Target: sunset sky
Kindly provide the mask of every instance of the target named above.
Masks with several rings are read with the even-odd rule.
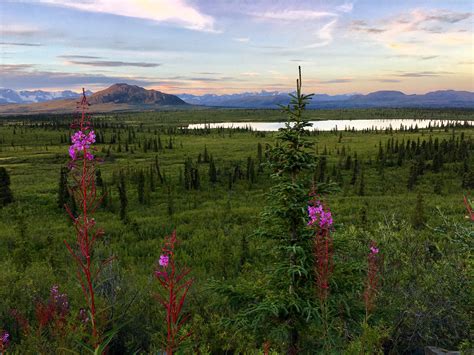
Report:
[[[364,93],[380,90],[398,90],[408,93],[423,93],[434,90],[449,89],[474,91],[474,61],[473,2],[469,0],[358,0],[354,1],[310,0],[294,1],[264,0],[0,0],[0,87],[15,89],[77,90],[81,87],[96,91],[117,82],[124,82],[171,93],[228,93],[265,90],[288,91],[293,89],[298,65],[302,66],[305,92],[328,93]]]

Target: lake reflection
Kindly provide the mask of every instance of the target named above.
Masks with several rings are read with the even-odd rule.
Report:
[[[358,131],[368,129],[374,129],[383,130],[389,128],[398,129],[402,126],[405,128],[416,127],[420,128],[437,127],[444,125],[456,123],[463,124],[465,121],[431,120],[399,119],[390,119],[386,120],[376,119],[368,119],[364,120],[331,120],[309,121],[314,125],[309,129],[324,131],[330,131],[337,128],[338,130],[353,129]],[[280,128],[284,127],[284,122],[222,122],[220,123],[192,124],[188,125],[188,129],[219,128],[250,128],[255,131],[276,131]],[[472,125],[471,121],[468,125]]]

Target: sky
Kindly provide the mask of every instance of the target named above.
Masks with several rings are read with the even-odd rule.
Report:
[[[169,93],[214,94],[266,91],[293,91],[299,64],[303,69],[303,92],[336,94],[373,92],[379,90],[399,90],[409,94],[448,89],[474,91],[474,2],[470,0],[249,0],[0,0],[0,87],[18,90],[79,90],[82,86],[95,92],[119,81]]]

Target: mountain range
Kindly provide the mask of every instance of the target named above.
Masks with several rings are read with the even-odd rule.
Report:
[[[0,104],[10,104],[29,103],[33,103],[44,102],[54,100],[75,99],[81,96],[81,93],[74,92],[69,90],[64,91],[54,92],[39,90],[28,91],[28,90],[17,91],[9,89],[0,88]],[[86,93],[88,95],[92,95],[92,92],[88,90]]]
[[[134,85],[130,85],[123,83],[118,83],[104,90],[93,93],[89,92],[88,101],[93,107],[94,112],[147,111],[153,111],[163,109],[180,107],[184,108],[188,107],[192,107],[177,96],[160,92],[155,90],[148,90]],[[73,93],[67,98],[61,97],[62,93],[54,93],[42,92],[41,96],[36,97],[37,101],[32,103],[24,102],[0,104],[0,114],[22,114],[45,113],[67,113],[75,110],[77,100],[80,94]],[[12,101],[16,97],[14,93],[21,98],[20,92],[15,92],[13,90],[3,89],[2,93],[8,93],[8,100]],[[40,97],[48,97],[55,98],[45,101],[40,101]],[[30,95],[30,101],[34,98]]]
[[[225,94],[221,95],[213,94],[197,95],[187,94],[173,95],[154,90],[148,90],[138,86],[119,83],[95,93],[87,92],[89,102],[94,106],[94,112],[143,111],[150,111],[174,108],[221,107],[238,108],[277,108],[277,105],[285,105],[289,103],[288,93],[263,91],[255,93],[249,92],[237,94]],[[339,95],[315,94],[307,107],[311,109],[331,109],[388,107],[439,108],[474,108],[474,92],[449,90],[441,90],[420,94],[407,95],[399,91],[379,91],[367,94],[347,94]],[[51,92],[39,90],[33,91],[16,91],[9,89],[0,89],[0,114],[58,113],[75,111],[75,104],[80,94],[72,91]]]
[[[367,94],[353,94],[337,95],[317,94],[313,96],[307,108],[316,109],[356,108],[387,107],[416,107],[439,108],[443,107],[464,108],[474,108],[474,92],[449,90],[442,90],[425,93],[427,94],[417,94],[407,95],[399,91],[379,91]],[[263,91],[258,93],[249,93],[218,95],[208,94],[199,96],[188,94],[183,94],[177,95],[189,104],[220,107],[253,108],[274,108],[279,104],[285,105],[289,103],[289,98],[288,93]]]

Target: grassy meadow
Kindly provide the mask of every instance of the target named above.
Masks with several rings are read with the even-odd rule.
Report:
[[[242,309],[262,298],[275,257],[271,252],[275,240],[260,238],[261,214],[274,198],[269,192],[273,182],[266,158],[267,147],[274,145],[277,132],[258,132],[242,129],[189,130],[180,128],[181,124],[232,121],[284,121],[286,116],[277,110],[215,110],[153,112],[95,115],[94,124],[98,137],[96,145],[100,175],[97,191],[106,195],[94,218],[106,233],[96,252],[97,257],[115,256],[115,260],[105,268],[97,287],[101,326],[105,329],[121,326],[108,349],[113,354],[160,353],[165,332],[164,314],[154,295],[159,287],[153,275],[165,236],[176,228],[178,238],[177,261],[190,267],[194,283],[184,306],[191,316],[187,326],[193,333],[182,345],[181,353],[264,353],[266,344],[269,353],[285,353],[285,324],[264,329],[254,324]],[[316,316],[301,325],[300,353],[416,353],[428,345],[459,349],[472,347],[469,337],[469,305],[472,301],[468,275],[473,266],[468,258],[472,245],[472,227],[466,219],[462,195],[474,189],[474,129],[461,125],[415,130],[313,132],[307,137],[314,144],[310,151],[317,157],[317,164],[307,178],[308,194],[312,184],[325,187],[325,198],[334,218],[334,272],[331,282],[330,310],[331,326],[323,332],[321,319]],[[81,331],[70,331],[63,337],[50,330],[32,331],[27,337],[10,310],[16,310],[35,327],[35,301],[47,299],[52,285],[59,285],[60,291],[68,294],[71,312],[68,321],[72,327],[84,302],[75,275],[75,267],[63,243],[74,238],[73,229],[64,209],[57,204],[61,168],[67,166],[72,115],[0,117],[0,166],[7,169],[14,201],[0,209],[0,329],[8,329],[12,338],[9,352],[21,354],[34,353],[67,353],[64,348],[80,352]],[[313,119],[411,118],[473,120],[473,110],[451,110],[365,109],[307,111],[305,118]],[[364,323],[363,293],[369,240],[376,240],[383,255],[382,281],[372,316]],[[186,161],[189,157],[199,176],[197,186],[186,186]],[[122,219],[118,186],[121,174],[124,178],[128,202]]]

